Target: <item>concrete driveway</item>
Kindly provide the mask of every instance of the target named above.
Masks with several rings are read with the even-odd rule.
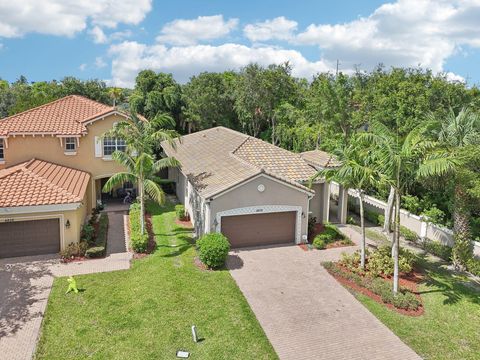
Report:
[[[366,359],[397,360],[421,359],[418,355],[406,345],[361,304],[320,265],[321,261],[337,259],[343,250],[354,251],[355,247],[317,251],[304,251],[297,246],[274,247],[239,250],[231,253],[227,262],[230,271],[249,303],[270,341],[281,359]]]

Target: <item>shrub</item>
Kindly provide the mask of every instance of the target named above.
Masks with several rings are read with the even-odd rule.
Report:
[[[320,234],[322,235],[317,235],[313,241],[313,247],[319,250],[325,249],[328,242],[325,238],[325,235],[324,235]]]
[[[77,243],[70,243],[65,249],[60,252],[60,256],[65,259],[73,257],[83,257],[85,254],[88,245],[86,241],[81,241]]]
[[[328,223],[324,225],[324,230],[322,234],[326,234],[334,240],[332,241],[339,240],[340,240],[344,238],[344,236],[336,226]]]
[[[210,233],[203,236],[197,241],[197,245],[199,252],[199,258],[207,267],[212,268],[218,268],[224,265],[226,259],[230,248],[230,244],[227,238],[223,234],[219,233]]]
[[[444,224],[445,214],[445,212],[440,209],[438,209],[435,205],[430,208],[426,210],[425,209],[422,213],[423,216],[427,217],[428,221],[434,224],[440,224],[440,225]]]
[[[394,261],[391,255],[391,249],[388,245],[386,246],[381,246],[372,254],[368,256],[367,269],[372,275],[377,276],[381,275],[390,276],[394,273]],[[412,271],[416,258],[415,254],[408,250],[404,249],[400,249],[399,258],[399,271],[401,272],[408,273]]]
[[[357,285],[367,289],[380,296],[383,302],[391,304],[395,307],[410,310],[417,310],[421,303],[413,293],[405,289],[403,289],[395,295],[393,293],[392,284],[385,280],[379,277],[373,277],[369,275],[363,276],[350,272],[346,272],[331,262],[326,262],[321,264],[331,273],[337,276],[339,276],[351,281]],[[345,255],[345,258],[353,259],[351,255]]]
[[[467,270],[471,273],[476,276],[480,276],[480,260],[479,260],[475,258],[471,258],[467,263]]]
[[[361,256],[359,251],[356,251],[352,254],[348,254],[344,252],[341,254],[341,258],[339,262],[348,269],[352,271],[356,271],[359,268]]]
[[[149,238],[147,231],[142,235],[141,233],[140,216],[140,204],[135,203],[130,206],[129,218],[130,222],[130,245],[133,250],[138,253],[143,253],[147,251],[147,249]]]
[[[83,225],[81,231],[81,239],[85,241],[89,244],[93,244],[95,240],[95,230],[92,224],[88,223],[87,223]]]
[[[98,223],[98,231],[95,242],[95,246],[90,248],[85,252],[85,256],[89,258],[96,258],[105,256],[108,230],[108,215],[104,213],[100,215]]]
[[[184,205],[180,204],[179,204],[175,206],[176,217],[178,221],[184,221],[188,220],[188,216],[186,213]]]
[[[418,238],[419,238],[416,232],[413,231],[403,226],[400,226],[400,235],[404,237],[405,240],[412,242],[417,242]]]
[[[441,258],[446,261],[450,261],[452,256],[452,248],[447,245],[444,245],[437,241],[434,241],[429,239],[425,239],[423,243],[423,249],[432,254]]]
[[[383,226],[385,221],[385,216],[381,214],[379,215],[378,215],[377,219],[377,223],[379,226]]]
[[[373,211],[367,210],[364,211],[364,216],[366,220],[374,224],[378,224],[379,222],[379,216],[381,215]]]

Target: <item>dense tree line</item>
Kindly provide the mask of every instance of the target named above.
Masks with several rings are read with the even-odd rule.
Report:
[[[79,94],[109,104],[115,103],[150,118],[161,118],[166,127],[181,133],[187,133],[221,125],[244,132],[296,152],[317,148],[332,151],[348,144],[358,132],[368,131],[371,124],[381,124],[401,138],[406,136],[420,124],[427,124],[432,118],[443,119],[458,115],[465,106],[477,114],[480,110],[480,90],[476,87],[469,87],[460,82],[450,82],[443,74],[435,75],[430,71],[417,68],[398,68],[386,69],[381,66],[368,73],[359,71],[351,75],[324,73],[318,74],[310,81],[293,77],[290,64],[263,66],[254,63],[238,71],[227,71],[220,73],[201,73],[192,77],[187,84],[178,84],[171,74],[159,73],[149,70],[141,71],[137,76],[133,90],[110,88],[102,81],[94,80],[83,81],[70,77],[58,81],[30,83],[23,77],[13,83],[0,80],[0,117],[5,117],[69,94]],[[419,214],[425,213],[439,223],[453,227],[454,192],[445,189],[454,189],[456,176],[432,177],[411,186],[402,198],[403,206]],[[474,189],[468,192],[473,213],[472,224],[475,235],[480,237],[480,206]],[[389,187],[375,186],[367,191],[387,200]],[[470,161],[463,177],[478,177],[478,167]]]

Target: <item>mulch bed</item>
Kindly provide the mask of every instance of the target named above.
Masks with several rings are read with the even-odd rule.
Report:
[[[145,215],[145,223],[148,235],[149,235],[149,241],[148,239],[147,249],[145,253],[138,253],[134,252],[133,254],[133,258],[135,259],[139,259],[143,258],[147,256],[155,251],[157,245],[155,240],[155,236],[153,231],[151,214],[147,213]]]
[[[193,225],[190,220],[186,220],[184,221],[176,219],[175,218],[175,222],[176,224],[186,228],[192,228],[193,230]]]
[[[193,260],[194,264],[199,270],[204,271],[214,271],[210,269],[206,266],[206,265],[202,263],[198,256],[195,256]]]
[[[383,302],[380,296],[365,288],[358,285],[352,281],[326,270],[340,283],[344,286],[362,294],[383,305],[390,309],[407,316],[420,316],[424,314],[424,309],[422,299],[418,291],[418,283],[422,281],[424,278],[423,274],[415,270],[408,274],[400,273],[399,286],[410,290],[417,298],[420,302],[420,305],[417,310],[409,310],[397,308],[392,304]],[[393,283],[393,277],[382,277],[386,280]],[[341,269],[348,272],[349,270],[344,267],[340,266]]]
[[[355,244],[354,243],[350,244],[346,244],[341,241],[343,240],[339,240],[332,243],[328,243],[326,246],[326,249],[338,248],[343,247],[355,246]]]

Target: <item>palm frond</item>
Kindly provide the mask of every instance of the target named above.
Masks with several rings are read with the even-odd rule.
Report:
[[[111,191],[117,186],[124,184],[125,182],[129,182],[134,183],[137,181],[137,177],[134,174],[126,172],[120,172],[111,176],[107,181],[104,186],[102,190],[105,192],[109,192]]]
[[[145,180],[144,181],[144,187],[145,191],[151,199],[159,204],[163,204],[165,200],[165,195],[162,189],[158,184],[151,180],[147,179]]]
[[[129,172],[130,172],[134,173],[135,165],[135,160],[128,154],[124,152],[120,151],[114,151],[112,155],[112,159],[116,161],[127,168]]]

